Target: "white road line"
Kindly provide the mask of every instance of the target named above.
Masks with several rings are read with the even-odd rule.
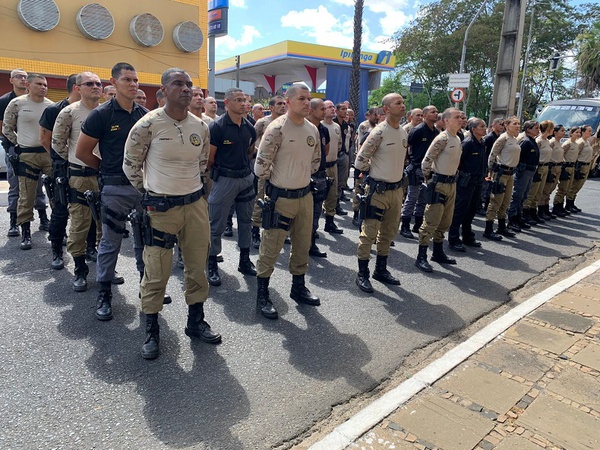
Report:
[[[455,347],[420,371],[412,377],[370,404],[310,447],[309,450],[342,450],[372,428],[423,389],[431,385],[524,317],[550,300],[557,295],[600,269],[600,261],[596,261],[585,268],[528,299],[476,333],[464,342]]]

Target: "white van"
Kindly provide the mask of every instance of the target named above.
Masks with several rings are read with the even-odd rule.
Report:
[[[583,99],[573,99],[553,101],[548,104],[535,119],[539,122],[546,120],[551,120],[556,124],[563,125],[567,131],[574,126],[589,125],[597,132],[600,124],[600,98],[587,98]]]

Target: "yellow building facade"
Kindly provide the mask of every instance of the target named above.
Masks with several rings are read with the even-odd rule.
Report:
[[[47,77],[50,90],[48,96],[55,101],[66,96],[65,81],[69,74],[87,71],[97,73],[105,83],[109,80],[111,67],[118,62],[128,62],[136,68],[140,83],[150,101],[160,83],[160,77],[163,71],[171,66],[185,69],[191,76],[195,85],[207,88],[207,0],[97,0],[93,2],[86,0],[4,0],[0,14],[0,73],[8,73],[15,68],[43,74]],[[1,76],[0,86],[2,93],[9,91],[8,76]]]

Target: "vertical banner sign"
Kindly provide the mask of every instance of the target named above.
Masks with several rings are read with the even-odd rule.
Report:
[[[218,37],[228,35],[228,14],[229,0],[209,0],[208,5],[208,37]]]

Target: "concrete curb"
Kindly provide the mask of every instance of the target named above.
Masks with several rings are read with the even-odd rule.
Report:
[[[309,450],[341,450],[345,448],[422,390],[431,385],[482,348],[517,322],[559,294],[600,269],[600,261],[596,261],[587,267],[577,272],[566,279],[555,284],[525,301],[476,333],[464,342],[449,351],[443,356],[430,364],[412,377],[370,404],[310,447]]]

